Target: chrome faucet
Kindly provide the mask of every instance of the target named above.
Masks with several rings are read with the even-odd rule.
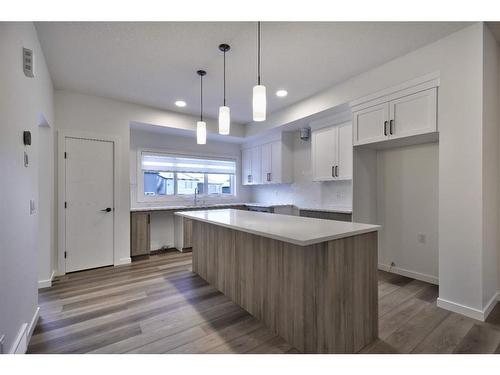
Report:
[[[197,203],[198,189],[198,188],[197,186],[194,190],[194,204],[196,207]]]

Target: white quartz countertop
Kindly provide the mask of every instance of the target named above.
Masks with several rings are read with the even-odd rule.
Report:
[[[214,204],[206,203],[208,204],[186,205],[179,205],[157,206],[133,207],[130,208],[130,212],[139,212],[160,211],[165,211],[188,210],[193,210],[193,209],[197,210],[205,208],[216,208],[220,207],[221,208],[235,206],[245,206],[248,204],[246,203],[231,202],[233,203],[220,203]]]
[[[204,210],[176,212],[175,215],[216,225],[282,241],[292,243],[301,246],[305,246],[323,242],[352,236],[370,232],[377,231],[382,227],[375,225],[319,219],[287,215],[283,215],[248,211],[232,209],[219,209],[217,210]]]
[[[191,210],[195,209],[197,210],[205,208],[221,208],[235,206],[260,207],[283,207],[290,206],[295,207],[300,210],[343,213],[350,214],[352,213],[352,209],[348,207],[334,206],[315,206],[311,207],[297,206],[293,204],[271,203],[247,202],[233,202],[231,203],[212,203],[192,205],[176,205],[154,206],[134,207],[130,208],[130,212],[139,212],[162,211]]]

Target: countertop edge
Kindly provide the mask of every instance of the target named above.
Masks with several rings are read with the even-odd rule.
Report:
[[[234,206],[261,207],[286,207],[290,206],[295,208],[299,210],[307,211],[328,212],[346,214],[352,214],[352,209],[344,208],[335,208],[329,207],[325,208],[317,207],[302,207],[292,204],[272,204],[246,203],[227,203],[213,204],[202,206],[170,206],[144,207],[131,207],[129,212],[144,212],[167,211],[197,210],[209,208],[219,208]]]
[[[311,240],[301,241],[281,236],[258,231],[238,226],[231,225],[197,217],[190,216],[189,213],[185,213],[181,211],[173,213],[175,215],[215,225],[256,235],[267,238],[269,238],[284,242],[291,243],[300,246],[307,246],[329,241],[350,237],[371,232],[377,232],[381,229],[381,225],[365,224],[373,227],[350,231],[349,233],[339,234],[326,236]]]

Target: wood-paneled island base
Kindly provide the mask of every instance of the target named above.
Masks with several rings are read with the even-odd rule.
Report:
[[[337,222],[318,219],[303,218],[244,211],[244,217],[237,213],[205,214],[201,211],[177,214],[193,219],[193,270],[303,353],[355,353],[378,337],[377,247],[377,226],[366,226],[362,224],[348,223],[360,226],[364,230],[355,230],[354,234],[307,245],[301,245],[269,237],[284,237],[283,228],[290,227],[281,223],[279,228],[273,231],[272,222],[296,219],[298,225],[307,225],[303,230],[318,231],[318,226],[331,225],[335,226]],[[294,237],[290,237],[290,241],[299,242],[300,232]],[[226,219],[239,215],[231,224]],[[332,227],[332,233],[339,229]],[[334,237],[341,236],[335,232]]]

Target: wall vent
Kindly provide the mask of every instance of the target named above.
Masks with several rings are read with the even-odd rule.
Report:
[[[31,49],[23,48],[23,71],[26,77],[34,77],[34,65],[33,52]]]

